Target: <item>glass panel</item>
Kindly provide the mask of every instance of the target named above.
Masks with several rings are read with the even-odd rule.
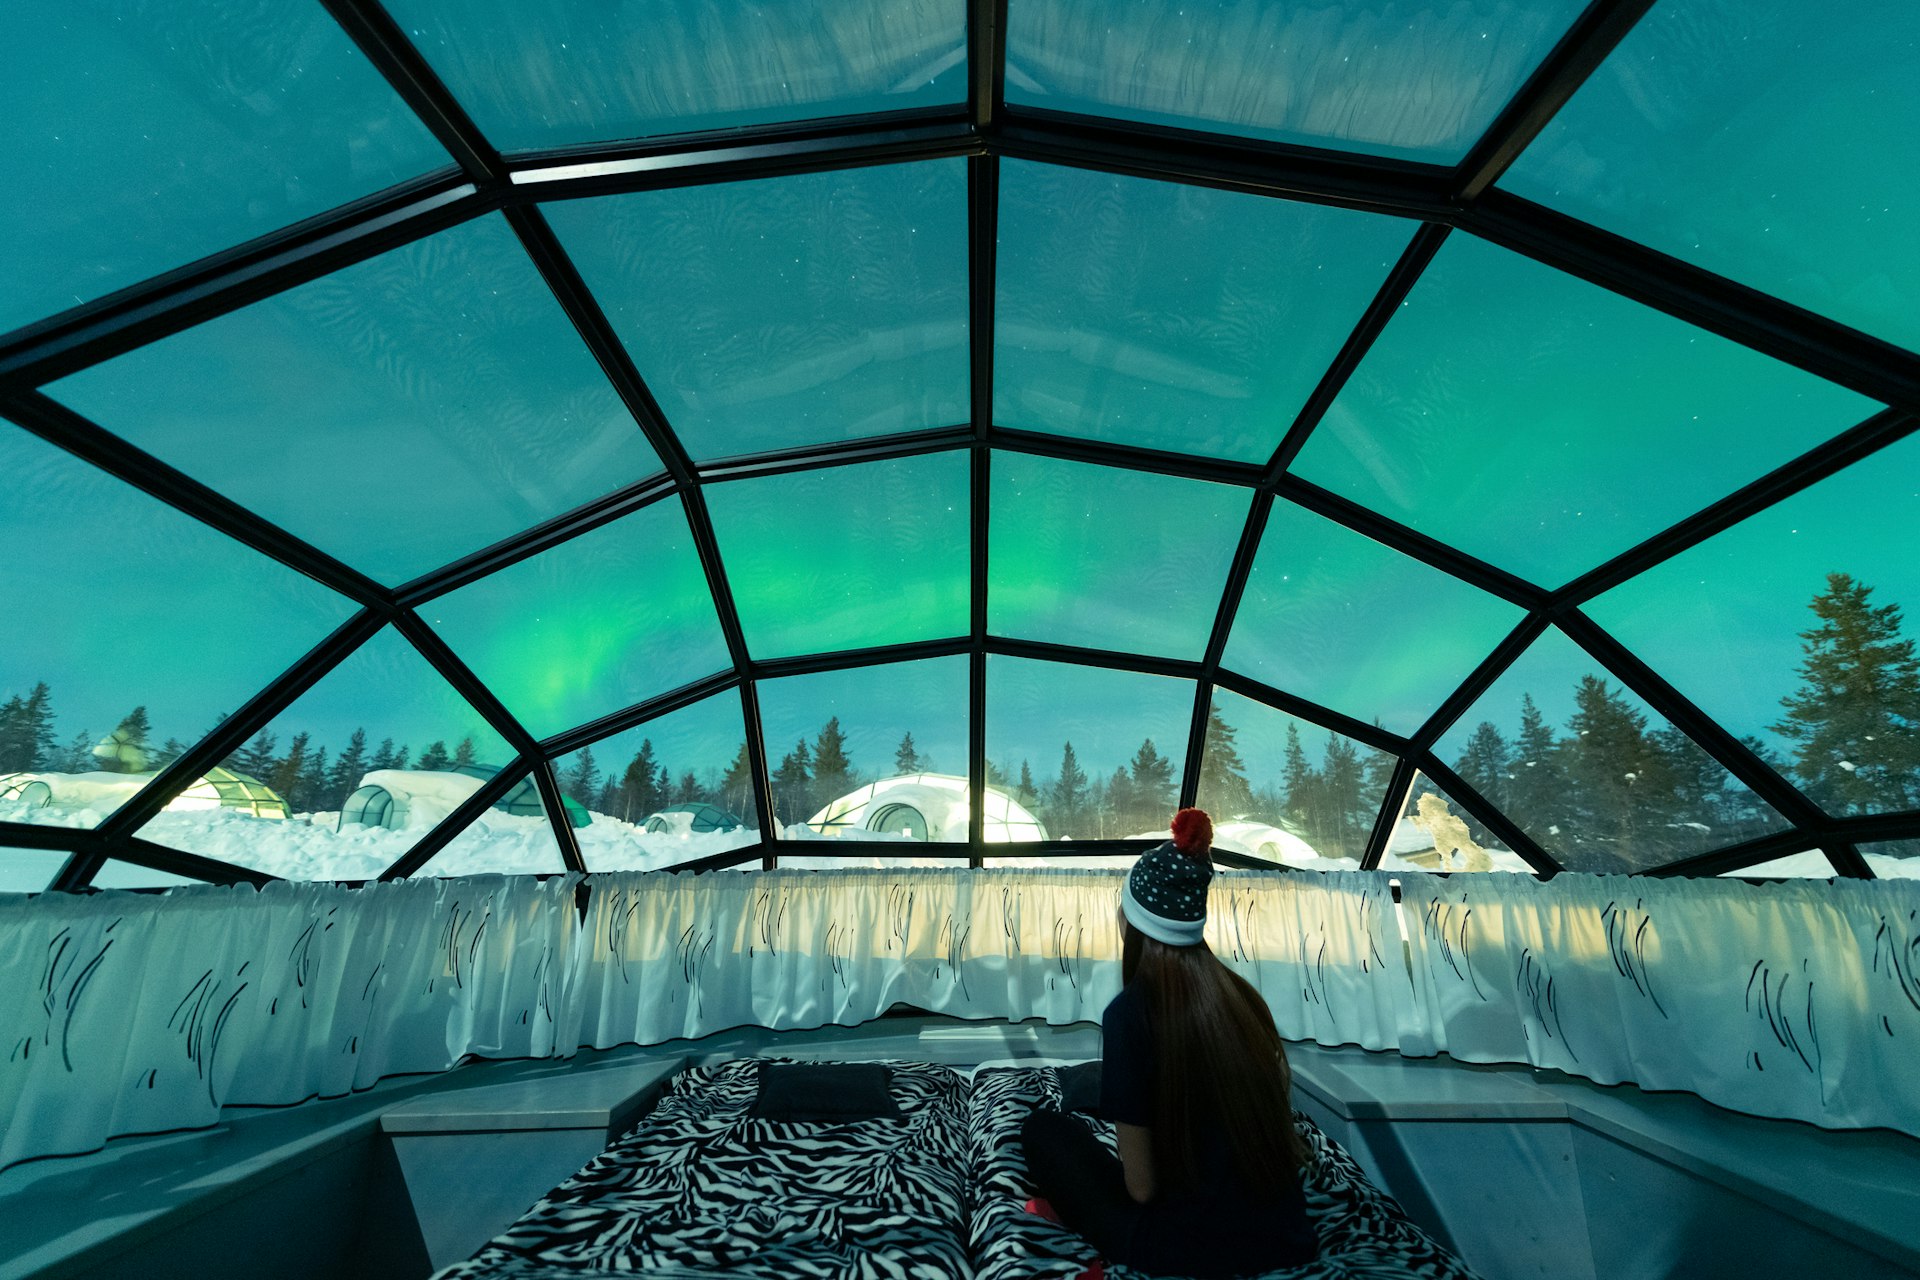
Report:
[[[1851,814],[1920,809],[1920,665],[1903,608],[1920,603],[1920,562],[1914,557],[1915,530],[1920,528],[1920,436],[1901,442],[1655,567],[1585,606],[1590,616],[1628,645],[1707,713],[1749,742],[1832,814]]]
[[[1720,498],[1876,411],[1872,401],[1504,249],[1458,234],[1451,236],[1344,388],[1298,458],[1295,473],[1543,585],[1558,585]]]
[[[680,500],[664,500],[426,604],[421,613],[532,734],[542,738],[609,714],[730,666],[731,661]]]
[[[106,889],[163,889],[205,883],[195,879],[119,860],[107,860],[92,880],[94,887]]]
[[[1363,0],[1304,5],[1274,0],[1133,0],[1089,5],[1068,0],[1014,0],[1008,10],[1006,92],[1008,103],[1227,132],[1295,144],[1329,146],[1440,164],[1457,163],[1582,10],[1581,0],[1472,0],[1468,3],[1385,4]]]
[[[757,688],[776,813],[787,839],[842,838],[964,843],[969,839],[968,736],[968,658],[958,656],[764,681]]]
[[[1862,844],[1859,849],[1876,877],[1885,879],[1908,878],[1920,879],[1920,839]]]
[[[658,461],[501,217],[489,215],[201,325],[55,383],[52,394],[140,447],[385,583],[406,580],[658,470]]]
[[[1815,849],[1785,856],[1740,869],[1719,873],[1719,878],[1757,878],[1830,879],[1837,873],[1822,851]]]
[[[1920,40],[1920,10],[1907,0],[1866,0],[1842,6],[1809,6],[1794,0],[1663,0],[1626,38],[1501,180],[1512,191],[1912,349],[1920,350],[1920,251],[1914,212],[1920,205],[1920,166],[1902,161],[1920,130],[1920,83],[1914,75],[1914,51]]]
[[[555,833],[544,812],[535,784],[530,776],[499,803],[471,823],[414,873],[413,877],[453,877],[492,874],[562,874],[566,869]]]
[[[282,672],[354,612],[348,600],[6,423],[0,423],[0,472],[7,490],[0,507],[0,597],[16,604],[0,627],[0,820],[91,828],[139,790],[155,771]]]
[[[1380,870],[1398,872],[1500,872],[1533,874],[1533,868],[1469,814],[1468,810],[1423,773],[1416,773],[1381,860]]]
[[[755,844],[760,840],[739,694],[731,690],[597,742],[556,762],[563,795],[585,811],[574,814],[575,832],[588,871],[653,870]]]
[[[969,420],[967,199],[964,160],[953,159],[671,189],[548,205],[547,215],[685,447],[696,460],[963,423]]]
[[[995,304],[994,411],[996,424],[1256,462],[1268,460],[1413,234],[1405,221],[1302,203],[1007,159],[1001,169]]]
[[[679,0],[641,5],[611,5],[570,0],[462,0],[393,0],[387,7],[495,146],[515,150],[959,103],[967,99],[965,0],[807,0],[775,4],[741,4],[728,0]]]
[[[359,880],[377,877],[514,756],[502,738],[390,627],[353,653],[225,762],[230,773],[252,782],[275,803],[244,802],[191,787],[138,832],[154,842],[290,879]]]
[[[704,493],[748,648],[761,659],[963,635],[970,630],[969,470],[967,453],[953,452],[809,471],[706,486]]]
[[[995,634],[1143,654],[1199,659],[1203,657],[1252,498],[1249,490],[1186,479],[996,451],[992,459],[988,628]]]
[[[1193,682],[1139,673],[991,655],[987,662],[987,722],[988,786],[1002,788],[1043,824],[1043,839],[1162,839],[1176,804],[1194,707]],[[1029,838],[1022,828],[1012,838]]]
[[[1284,500],[1275,500],[1222,658],[1226,666],[1275,687],[1403,735],[1412,735],[1523,617],[1521,609]]]
[[[1271,862],[1324,870],[1355,870],[1362,859],[1394,769],[1395,758],[1279,710],[1226,691],[1217,691],[1211,708],[1196,802],[1214,818],[1215,849],[1250,855]]]
[[[6,74],[0,77],[0,119],[7,120],[6,163],[24,197],[0,205],[0,331],[49,315],[445,165],[449,158],[320,7],[301,0],[254,0],[243,12],[215,5],[157,5],[113,0],[92,4],[11,3],[0,7],[0,46],[8,50]]]
[[[1687,737],[1622,686],[1611,673],[1557,629],[1550,629],[1455,723],[1434,749],[1463,779],[1504,812],[1568,870],[1599,873],[1636,871],[1718,849],[1784,828],[1788,824]]]
[[[0,894],[19,894],[38,893],[44,891],[64,865],[70,855],[65,852],[49,850],[0,847]]]

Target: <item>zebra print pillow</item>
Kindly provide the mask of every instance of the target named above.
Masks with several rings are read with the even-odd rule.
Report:
[[[941,1280],[972,1275],[965,1251],[967,1176],[956,1154],[965,1149],[967,1081],[951,1070],[922,1064],[893,1064],[892,1087],[902,1118],[796,1124],[752,1117],[760,1060],[742,1060],[683,1072],[647,1119],[555,1190],[467,1262],[440,1272],[438,1280],[531,1280],[601,1271],[651,1271],[673,1277],[739,1276],[767,1280]]]
[[[1020,1128],[1027,1114],[1040,1105],[1060,1109],[1062,1098],[1057,1069],[987,1069],[976,1074],[969,1110],[969,1161],[977,1180],[968,1238],[978,1280],[1075,1280],[1096,1260],[1093,1250],[1079,1236],[1023,1210],[1033,1193],[1019,1145]],[[1267,1280],[1473,1280],[1475,1275],[1407,1218],[1395,1202],[1367,1179],[1349,1155],[1297,1111],[1295,1120],[1309,1144],[1314,1163],[1306,1176],[1307,1207],[1320,1241],[1321,1257],[1302,1267],[1267,1273]],[[1111,1264],[1105,1272],[1109,1280],[1146,1280],[1142,1273]],[[1111,1150],[1115,1144],[1113,1126],[1100,1122],[1096,1130]]]

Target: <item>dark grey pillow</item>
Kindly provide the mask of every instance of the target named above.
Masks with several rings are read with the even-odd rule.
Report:
[[[761,1063],[759,1069],[758,1095],[750,1115],[759,1119],[799,1123],[832,1123],[875,1118],[900,1119],[902,1114],[890,1091],[891,1070],[878,1063]]]
[[[1100,1060],[1057,1068],[1057,1077],[1062,1095],[1062,1110],[1066,1112],[1084,1112],[1097,1114],[1101,1098],[1102,1078]]]

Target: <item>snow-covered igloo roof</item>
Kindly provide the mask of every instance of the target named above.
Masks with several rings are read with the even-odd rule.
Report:
[[[202,5],[8,8],[8,198],[0,204],[0,528],[7,540],[0,772],[90,773],[103,738],[150,750],[155,779],[116,806],[0,804],[7,888],[628,867],[776,859],[820,803],[891,775],[964,773],[1031,806],[1053,839],[1024,853],[1076,856],[1190,801],[1310,848],[1313,864],[1876,875],[1920,864],[1920,680],[1903,607],[1920,598],[1920,222],[1918,12],[1908,5],[1529,0],[1441,5],[899,0],[773,6],[268,0],[243,24]],[[500,767],[444,820],[401,831],[331,828],[342,799],[375,769]],[[181,788],[223,763],[288,797],[293,821],[165,811]],[[752,828],[648,842],[647,816],[689,802],[743,814]],[[554,823],[490,809],[531,773]],[[564,793],[595,815],[577,829],[560,814]]]

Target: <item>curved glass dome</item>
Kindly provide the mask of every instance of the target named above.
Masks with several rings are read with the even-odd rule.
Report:
[[[588,4],[271,3],[256,23],[223,23],[193,7],[64,18],[32,2],[0,19],[24,61],[0,92],[14,126],[0,226],[1,535],[0,778],[0,845],[33,887],[83,888],[109,867],[253,881],[817,860],[830,840],[868,858],[1112,855],[1194,801],[1214,811],[1227,854],[1306,869],[1887,876],[1920,871],[1920,484],[1920,190],[1906,156],[1920,113],[1920,9],[1883,3],[1830,12],[1768,0],[1732,17],[1706,0],[1617,7],[1550,0],[1400,9],[1342,0],[1304,16],[1272,0],[1120,5],[1097,23],[1057,0],[892,3],[794,4],[763,20],[690,0],[643,24]],[[231,776],[286,806],[180,803]],[[415,778],[411,801],[365,817],[379,779]]]

